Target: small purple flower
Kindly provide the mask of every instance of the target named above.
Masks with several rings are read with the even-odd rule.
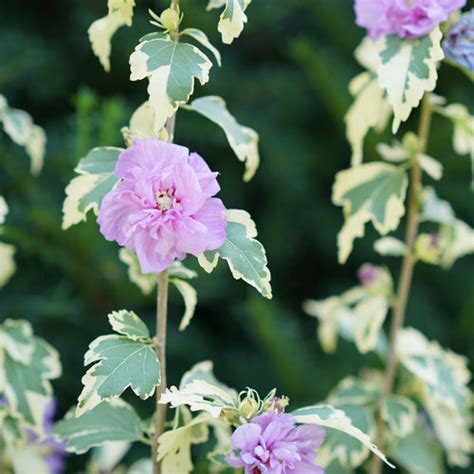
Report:
[[[245,474],[324,474],[325,469],[315,464],[316,456],[316,450],[322,443],[325,437],[325,433],[323,429],[315,425],[297,426],[294,417],[288,414],[279,414],[275,412],[267,412],[252,419],[250,423],[241,426],[232,434],[232,443],[234,450],[226,459],[229,465],[236,468],[245,468]]]
[[[103,199],[98,219],[100,230],[107,240],[114,240],[136,253],[143,273],[154,273],[161,272],[172,264],[175,259],[183,260],[187,254],[198,255],[205,251],[218,249],[225,240],[227,223],[225,215],[226,210],[221,200],[213,197],[221,190],[216,179],[217,173],[211,171],[203,159],[195,153],[190,154],[187,148],[153,139],[135,140],[132,146],[120,154],[115,170],[115,175],[121,179],[118,185]]]
[[[467,69],[469,72],[474,73],[474,9],[471,9],[470,11],[462,15],[458,21],[452,26],[448,33],[443,46],[447,59]]]
[[[376,282],[380,275],[381,270],[380,267],[370,264],[363,264],[357,272],[357,276],[361,284],[365,286],[371,286]]]
[[[367,29],[370,37],[377,40],[380,36],[397,35],[402,38],[417,38],[427,35],[440,23],[446,21],[451,13],[463,7],[467,0],[355,0],[356,24]]]

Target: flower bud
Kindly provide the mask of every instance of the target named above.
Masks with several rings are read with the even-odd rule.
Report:
[[[172,8],[167,8],[161,13],[160,18],[162,25],[169,31],[175,31],[179,27],[180,21],[180,16],[178,11]]]
[[[446,35],[446,39],[443,45],[444,50],[447,59],[467,70],[472,74],[474,74],[474,8],[468,12],[461,15],[458,21],[454,23]]]
[[[390,297],[393,292],[393,283],[391,275],[386,268],[367,263],[360,267],[357,273],[360,283],[372,293],[376,295]]]
[[[424,233],[419,235],[416,241],[415,246],[415,254],[418,259],[426,263],[433,264],[438,264],[440,260],[442,253],[442,248],[439,235],[437,233],[429,234]]]

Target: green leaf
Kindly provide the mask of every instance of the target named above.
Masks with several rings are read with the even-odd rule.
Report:
[[[354,102],[349,109],[345,117],[346,129],[348,140],[352,148],[352,167],[362,163],[363,155],[363,143],[368,131],[372,128],[379,132],[385,129],[391,114],[391,108],[386,98],[385,93],[378,84],[376,75],[368,72],[363,72],[354,78],[349,85],[349,91],[354,98]]]
[[[391,457],[410,474],[443,474],[446,472],[444,466],[442,452],[440,446],[429,432],[421,423],[417,423],[414,430],[409,434],[402,438],[397,438],[391,449]]]
[[[99,147],[91,150],[84,158],[80,160],[74,171],[80,175],[71,180],[66,189],[66,198],[63,205],[63,218],[62,227],[64,231],[73,225],[86,220],[88,212],[92,209],[97,216],[101,203],[105,195],[111,191],[118,181],[114,174],[115,166],[119,155],[124,149],[112,147]]]
[[[206,34],[201,30],[194,28],[187,28],[180,32],[180,35],[186,35],[192,38],[198,42],[203,46],[209,50],[214,56],[218,65],[221,66],[222,64],[220,52],[215,48],[209,40]]]
[[[468,466],[472,443],[470,432],[470,424],[469,409],[472,398],[472,393],[469,389],[468,385],[471,375],[467,367],[467,360],[463,357],[448,350],[442,349],[436,341],[428,341],[422,333],[412,328],[404,328],[400,332],[397,342],[397,356],[406,369],[418,379],[422,394],[422,402],[432,422],[438,437],[448,455],[449,462],[454,465]]]
[[[297,423],[306,424],[314,424],[339,431],[358,441],[348,447],[340,447],[341,455],[337,455],[340,461],[344,463],[355,463],[362,462],[367,456],[369,450],[379,457],[390,466],[395,467],[389,463],[385,456],[372,442],[369,435],[356,426],[358,425],[367,428],[369,432],[373,423],[372,414],[362,407],[354,405],[341,405],[344,409],[351,410],[351,418],[342,410],[329,405],[317,405],[298,409],[291,414],[295,417]],[[323,447],[328,450],[326,441],[320,451]],[[355,420],[353,424],[352,416]]]
[[[259,165],[260,160],[258,148],[259,136],[253,129],[240,125],[232,115],[228,112],[225,101],[221,98],[216,96],[207,96],[196,99],[189,105],[189,109],[199,113],[213,122],[223,129],[226,135],[229,144],[240,161],[245,163],[246,170],[244,176],[244,181],[248,181],[252,179]]]
[[[437,68],[444,55],[441,45],[442,34],[438,26],[427,36],[410,40],[403,39],[396,35],[383,37],[378,43],[380,62],[377,68],[377,73],[380,86],[387,92],[388,100],[394,111],[393,133],[397,132],[401,123],[407,120],[413,108],[418,106],[425,92],[434,90],[438,78]]]
[[[170,282],[175,285],[178,290],[183,298],[185,305],[185,312],[182,318],[179,326],[179,330],[182,331],[186,329],[190,322],[194,314],[197,303],[197,292],[190,284],[185,281],[178,278],[170,278]]]
[[[109,402],[104,402],[100,404],[93,409],[78,417],[74,417],[71,411],[67,417],[56,424],[53,430],[54,435],[60,439],[65,441],[68,450],[78,454],[84,453],[93,447],[98,446],[108,441],[126,441],[133,442],[139,440],[142,436],[142,431],[140,425],[140,419],[132,407],[120,399],[116,399]]]
[[[172,473],[188,474],[192,472],[194,467],[192,462],[191,451],[192,445],[207,442],[209,435],[209,430],[207,424],[212,418],[209,414],[201,414],[192,419],[188,410],[182,410],[184,414],[184,422],[182,426],[175,428],[164,433],[159,437],[158,452],[158,461],[161,461],[163,472]]]
[[[0,348],[0,364],[2,372],[2,380],[0,380],[0,389],[4,394],[10,408],[12,415],[16,417],[39,433],[43,432],[45,406],[50,402],[52,394],[52,388],[49,380],[57,378],[61,375],[61,367],[58,354],[53,348],[42,339],[32,336],[31,341],[33,348],[31,359],[27,365],[17,361],[6,351]]]
[[[35,346],[32,336],[33,334],[31,326],[29,322],[22,320],[15,320],[7,319],[4,323],[0,325],[0,350],[5,350],[13,360],[27,366],[30,362]]]
[[[210,0],[207,8],[208,10],[216,8],[220,8],[225,5],[225,8],[221,14],[218,26],[218,30],[222,36],[222,41],[227,44],[231,44],[235,38],[239,37],[243,30],[244,25],[247,21],[247,17],[245,11],[252,0]]]
[[[149,339],[150,335],[147,326],[133,311],[121,310],[119,311],[114,311],[108,315],[108,319],[114,331],[118,333],[126,336],[134,341],[142,339]]]
[[[338,245],[339,249],[338,256],[340,263],[344,263],[352,252],[354,238],[364,236],[365,224],[371,221],[378,232],[382,235],[394,230],[398,227],[401,218],[405,212],[404,202],[408,183],[408,179],[405,171],[395,166],[384,163],[368,163],[339,172],[334,183],[332,200],[334,204],[343,207],[345,222],[338,236]]]
[[[131,27],[133,15],[133,8],[135,5],[135,0],[108,0],[108,15],[93,22],[88,29],[89,38],[94,53],[102,65],[105,71],[110,71],[111,40],[113,36],[120,27],[126,25]]]
[[[411,433],[415,427],[415,424],[417,420],[417,409],[415,403],[408,398],[396,395],[393,395],[388,398],[382,400],[381,413],[383,420],[387,422],[389,428],[394,435],[398,437],[404,437]]]
[[[405,256],[409,251],[405,243],[396,238],[390,237],[384,237],[377,240],[374,245],[374,248],[376,252],[383,256]]]
[[[0,123],[3,123],[3,128],[5,132],[11,139],[16,144],[24,147],[31,160],[31,164],[30,168],[33,175],[38,175],[42,168],[44,159],[46,143],[46,134],[42,128],[34,124],[31,116],[25,111],[9,107],[6,98],[0,94]]]
[[[148,92],[150,97],[150,103],[154,110],[155,116],[154,129],[156,133],[165,126],[166,120],[172,116],[180,105],[185,104],[193,93],[195,78],[203,85],[208,81],[212,63],[203,52],[191,44],[175,42],[165,38],[146,39],[140,43],[130,57],[131,74],[130,79],[134,81],[149,78]]]
[[[228,264],[232,274],[235,279],[242,279],[249,284],[254,287],[266,298],[272,299],[272,292],[270,282],[271,277],[270,272],[267,266],[267,259],[265,250],[261,243],[255,239],[257,235],[255,224],[247,212],[240,210],[228,210],[226,215],[228,220],[226,231],[226,240],[219,250],[202,253],[198,258],[199,263],[203,269],[209,273],[214,269],[218,262],[219,258],[226,260]]]
[[[143,399],[149,398],[154,392],[156,387],[160,382],[160,364],[152,346],[139,341],[135,341],[123,336],[113,335],[106,335],[98,338],[91,343],[88,351],[85,355],[85,366],[97,362],[97,363],[87,371],[82,380],[84,387],[78,399],[77,416],[92,409],[103,401],[108,401],[121,395],[126,388],[130,386],[136,395]]]

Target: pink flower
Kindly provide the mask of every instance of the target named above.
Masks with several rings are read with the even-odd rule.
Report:
[[[122,179],[115,189],[105,196],[102,202],[98,219],[100,230],[107,240],[113,240],[136,253],[143,272],[148,273],[160,272],[170,266],[175,259],[183,260],[187,254],[198,255],[205,251],[218,249],[224,242],[226,235],[226,227],[225,208],[221,200],[213,197],[220,189],[216,179],[217,173],[211,171],[203,159],[195,153],[190,154],[187,148],[153,139],[134,140],[134,145],[120,154],[115,170],[115,175]]]
[[[316,450],[323,442],[325,435],[324,430],[318,426],[312,425],[297,426],[294,417],[288,414],[279,414],[275,412],[267,412],[252,419],[250,423],[241,426],[232,434],[232,444],[235,450],[226,459],[228,464],[235,468],[245,467],[245,474],[324,474],[325,469],[314,464],[316,457]]]
[[[367,29],[370,37],[377,40],[380,36],[397,35],[402,38],[415,38],[427,35],[440,23],[446,21],[451,13],[463,7],[467,0],[355,0],[356,24]]]

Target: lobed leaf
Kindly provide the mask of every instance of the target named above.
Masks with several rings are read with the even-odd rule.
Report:
[[[93,409],[76,418],[71,412],[66,418],[58,422],[54,427],[53,432],[56,437],[64,441],[68,450],[77,454],[85,453],[91,448],[110,441],[124,441],[133,442],[139,440],[142,436],[142,432],[140,424],[140,419],[132,407],[120,399],[116,399],[109,402],[102,402]]]
[[[221,13],[218,25],[218,30],[221,34],[223,43],[231,44],[242,32],[247,19],[245,12],[248,6],[251,2],[251,0],[210,0],[207,8],[208,10],[218,8],[225,7],[222,13]]]
[[[228,210],[226,215],[228,220],[226,231],[227,236],[225,241],[221,248],[215,251],[206,252],[198,257],[198,261],[202,268],[209,273],[214,269],[218,262],[219,258],[226,260],[233,276],[236,279],[242,279],[249,284],[254,287],[266,298],[272,299],[272,292],[270,282],[271,277],[270,272],[267,266],[267,259],[265,250],[261,243],[254,238],[257,234],[255,224],[247,212],[240,210]]]
[[[91,343],[87,352],[84,357],[85,366],[97,362],[97,363],[88,370],[82,379],[84,387],[79,397],[76,411],[78,416],[92,409],[104,401],[109,401],[120,396],[129,386],[136,395],[143,399],[147,399],[154,393],[156,386],[160,384],[160,364],[152,346],[141,341],[118,335],[106,335],[98,338]]]
[[[7,319],[4,323],[0,325],[0,350],[5,350],[12,359],[24,365],[28,365],[31,361],[31,358],[35,348],[33,337],[32,339],[33,333],[30,323],[23,320],[15,320]]]
[[[192,38],[198,42],[212,53],[218,65],[221,66],[222,62],[220,52],[212,44],[209,40],[206,34],[201,30],[194,28],[187,28],[180,32],[180,35],[186,35]]]
[[[119,311],[114,311],[108,315],[108,319],[114,331],[118,333],[126,336],[132,340],[137,341],[135,340],[149,339],[150,335],[147,326],[133,311],[121,310]]]
[[[165,126],[166,120],[174,114],[179,106],[186,103],[194,91],[194,83],[196,79],[203,85],[208,81],[212,63],[204,53],[195,46],[187,43],[179,43],[167,38],[154,36],[149,39],[143,39],[135,49],[130,57],[131,77],[132,81],[149,78],[148,92],[150,97],[149,101],[154,110],[155,120],[153,129],[156,133]]]
[[[433,91],[436,85],[438,75],[437,68],[444,55],[441,45],[442,34],[438,26],[427,36],[410,40],[403,39],[396,35],[383,37],[378,43],[380,61],[377,68],[377,73],[380,85],[387,93],[389,103],[393,106],[394,120],[392,128],[393,133],[397,132],[401,123],[407,120],[413,108],[418,106],[425,92]]]
[[[250,181],[254,175],[259,165],[260,160],[258,146],[259,136],[253,129],[240,125],[232,115],[228,112],[225,101],[221,98],[216,96],[207,96],[193,100],[188,108],[202,115],[221,127],[224,131],[231,147],[239,160],[245,163],[246,170],[244,176],[244,181]]]
[[[404,396],[393,395],[382,400],[381,413],[382,418],[387,423],[389,428],[394,435],[398,437],[404,437],[410,434],[414,430],[417,419],[417,408],[414,402]]]
[[[340,263],[345,263],[352,250],[354,239],[364,235],[365,224],[371,221],[378,232],[383,235],[397,228],[401,218],[405,212],[404,202],[408,183],[406,172],[402,169],[386,163],[368,163],[339,172],[334,183],[332,200],[334,204],[343,207],[345,222],[338,236],[338,245],[339,249],[338,256]]]

